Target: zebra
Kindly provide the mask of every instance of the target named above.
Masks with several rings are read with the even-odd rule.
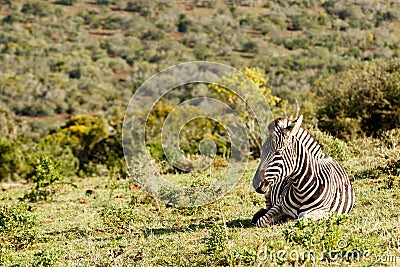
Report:
[[[251,222],[259,227],[264,227],[276,222],[290,219],[309,218],[316,220],[325,217],[332,212],[343,214],[349,213],[354,206],[355,196],[354,190],[347,174],[343,167],[335,160],[324,153],[320,144],[308,131],[301,127],[303,116],[300,116],[297,120],[293,121],[283,118],[277,118],[268,125],[268,137],[262,148],[261,161],[255,173],[252,183],[257,193],[264,194],[266,207],[255,213]]]

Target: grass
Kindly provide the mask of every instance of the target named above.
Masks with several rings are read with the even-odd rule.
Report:
[[[29,222],[24,229],[30,235],[23,247],[9,245],[16,233],[5,233],[0,231],[0,237],[2,241],[0,263],[6,266],[254,266],[274,266],[282,264],[288,266],[327,266],[397,266],[400,262],[400,198],[399,183],[390,181],[398,178],[398,164],[390,165],[389,172],[383,166],[398,159],[398,148],[385,147],[382,143],[365,139],[349,144],[349,156],[343,163],[353,178],[357,200],[354,210],[347,216],[333,216],[316,222],[304,220],[285,223],[261,229],[250,226],[252,216],[263,204],[263,197],[251,190],[251,178],[257,163],[251,161],[240,183],[226,196],[210,204],[200,207],[178,208],[158,202],[150,197],[130,180],[118,180],[111,177],[93,177],[75,181],[77,188],[63,185],[52,201],[23,204],[18,200],[32,185],[8,188],[0,192],[4,212],[14,207],[20,213],[19,218],[29,218]],[[201,179],[203,174],[175,175],[176,180]]]

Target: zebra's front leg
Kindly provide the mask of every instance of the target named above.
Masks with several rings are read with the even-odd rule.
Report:
[[[265,208],[268,212],[272,207],[271,192],[271,188],[269,188],[264,195],[265,199],[265,202],[266,208]]]
[[[259,227],[263,227],[270,226],[270,225],[279,221],[286,217],[287,217],[283,212],[281,207],[277,205],[274,206],[268,210],[263,208],[254,214],[253,218],[251,221],[252,224],[254,224]]]

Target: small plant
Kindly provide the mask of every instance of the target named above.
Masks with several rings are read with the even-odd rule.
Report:
[[[385,181],[387,188],[392,189],[392,188],[396,188],[400,187],[400,180],[399,176],[391,175],[389,175]]]
[[[71,6],[75,4],[77,1],[78,0],[58,0],[54,3],[61,5]]]
[[[13,179],[19,177],[15,174],[21,174],[25,171],[26,167],[24,161],[23,153],[18,142],[13,141],[1,138],[0,141],[0,170],[1,168],[0,176],[0,180]]]
[[[216,225],[210,229],[209,235],[205,241],[206,249],[204,252],[210,257],[211,261],[218,265],[224,266],[229,265],[229,258],[230,254],[228,250],[228,245],[229,237],[225,227],[220,225]]]
[[[396,128],[389,131],[384,132],[381,137],[383,144],[388,148],[396,149],[399,146],[400,142],[400,128]]]
[[[20,249],[25,248],[34,242],[37,238],[38,234],[35,227],[37,224],[36,217],[30,213],[25,205],[20,205],[16,207],[8,207],[6,206],[0,207],[0,249],[3,251],[12,248],[16,249]],[[0,258],[0,261],[5,259]]]
[[[341,216],[333,214],[326,218],[316,221],[309,219],[300,219],[295,222],[294,227],[284,229],[283,233],[287,242],[292,242],[303,247],[308,250],[320,250],[335,249],[339,240],[343,239],[344,233],[342,224],[346,221],[347,217],[343,215]]]
[[[32,266],[35,267],[46,267],[55,266],[59,260],[59,256],[57,252],[53,250],[45,249],[47,250],[42,250],[35,253],[34,255],[35,257],[32,263]]]
[[[35,173],[33,178],[34,186],[31,190],[24,195],[22,199],[24,200],[26,199],[31,202],[35,202],[43,200],[50,200],[57,191],[57,185],[63,184],[63,178],[61,174],[61,164],[54,161],[47,157],[42,157],[39,161],[35,168]]]
[[[132,208],[128,207],[121,207],[107,206],[100,210],[99,214],[105,226],[107,226],[109,230],[113,232],[128,231],[135,220],[136,215],[136,211]]]
[[[221,252],[226,248],[227,242],[227,236],[224,230],[220,225],[216,225],[211,229],[210,234],[206,241],[206,251],[213,255],[217,254]]]
[[[116,4],[116,1],[114,0],[96,0],[96,3],[99,5],[104,5],[108,6],[106,5],[111,5]]]
[[[9,264],[11,260],[11,257],[9,249],[7,249],[3,243],[0,243],[0,266],[7,266],[7,264]]]

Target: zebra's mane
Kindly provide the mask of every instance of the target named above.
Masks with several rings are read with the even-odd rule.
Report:
[[[280,129],[284,129],[288,127],[288,125],[294,122],[286,118],[276,118],[273,123],[272,122],[268,130],[276,130],[275,127],[279,127]],[[322,153],[323,151],[323,144],[319,142],[319,140],[307,129],[302,126],[300,126],[300,129],[304,130],[302,131],[299,130],[296,135],[296,137],[298,137],[303,134],[302,133],[302,132],[306,132],[317,144],[321,149]],[[273,129],[272,128],[271,126],[273,126]]]
[[[321,149],[322,151],[324,146],[317,138],[316,138],[314,134],[312,134],[309,130],[304,128],[305,127],[300,127],[303,131],[307,133],[319,146]]]

